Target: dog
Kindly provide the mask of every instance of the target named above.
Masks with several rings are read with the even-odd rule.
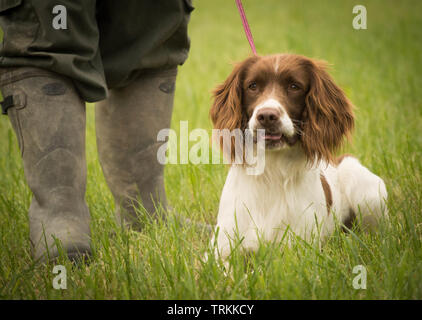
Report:
[[[256,135],[257,129],[264,129],[265,167],[261,175],[251,175],[246,172],[247,164],[231,164],[220,200],[216,229],[212,241],[221,257],[227,258],[236,239],[241,241],[241,247],[248,251],[256,251],[261,241],[280,242],[287,230],[308,242],[316,238],[322,243],[333,233],[337,225],[350,228],[357,218],[363,227],[373,229],[382,217],[389,218],[386,206],[387,192],[383,180],[368,170],[352,155],[334,156],[346,137],[350,138],[354,125],[353,105],[327,72],[325,62],[293,54],[279,54],[266,56],[253,56],[236,65],[228,78],[213,91],[214,101],[210,111],[210,116],[215,129],[242,129]]]

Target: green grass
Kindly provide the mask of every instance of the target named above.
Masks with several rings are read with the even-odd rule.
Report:
[[[247,266],[237,250],[232,257],[234,269],[231,277],[226,277],[213,258],[205,263],[200,261],[207,248],[209,235],[192,227],[180,227],[171,216],[167,224],[148,222],[142,234],[118,229],[114,238],[108,235],[115,230],[113,219],[114,204],[101,172],[96,152],[93,106],[87,106],[87,144],[88,182],[86,198],[91,212],[94,255],[90,265],[74,268],[64,259],[68,272],[68,290],[53,290],[53,266],[34,265],[29,252],[29,234],[27,212],[32,195],[25,182],[17,141],[6,116],[0,118],[0,298],[27,299],[244,299],[422,299],[422,98],[422,1],[358,1],[368,9],[368,30],[357,31],[352,28],[352,9],[357,1],[259,1],[245,0],[244,4],[255,39],[258,52],[262,54],[292,52],[326,60],[333,65],[331,73],[357,107],[354,141],[344,149],[358,156],[364,164],[385,180],[388,189],[391,220],[375,234],[367,234],[357,231],[351,234],[336,232],[321,252],[301,241],[291,248],[280,245],[264,244]],[[211,89],[229,74],[232,62],[244,59],[250,52],[234,2],[225,0],[196,1],[190,27],[192,46],[190,57],[179,72],[172,127],[178,130],[180,120],[189,120],[189,128],[212,128],[208,116]],[[219,199],[227,170],[224,165],[168,165],[166,169],[166,188],[170,204],[182,215],[199,222],[215,223]],[[356,290],[352,288],[353,267],[361,264],[367,268],[367,290]]]

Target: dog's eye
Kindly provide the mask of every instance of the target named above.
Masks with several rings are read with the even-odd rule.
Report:
[[[253,91],[255,91],[257,88],[257,83],[255,82],[251,82],[248,87],[248,89],[249,89]]]
[[[288,88],[293,91],[296,91],[301,89],[299,85],[295,83],[291,83]]]

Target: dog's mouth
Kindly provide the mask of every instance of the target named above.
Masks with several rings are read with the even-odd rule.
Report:
[[[276,141],[280,140],[280,141],[284,138],[283,134],[266,134],[264,137],[265,140],[268,141]]]
[[[287,143],[287,137],[281,133],[273,133],[269,134],[265,134],[264,139],[266,148],[269,149],[279,148],[283,146]]]
[[[283,147],[285,145],[291,146],[295,144],[297,140],[298,140],[296,135],[290,137],[280,132],[270,133],[266,133],[262,136],[264,141],[265,141],[265,145],[266,149],[271,149]],[[258,137],[255,131],[254,133],[254,137],[253,139],[254,143],[257,143]]]

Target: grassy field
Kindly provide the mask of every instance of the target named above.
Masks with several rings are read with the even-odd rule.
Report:
[[[34,265],[30,257],[27,212],[32,195],[25,182],[17,141],[6,116],[0,117],[0,298],[27,299],[353,299],[422,299],[422,80],[422,2],[406,0],[314,1],[245,0],[244,4],[259,54],[286,52],[297,53],[326,60],[332,64],[331,73],[357,107],[354,140],[344,150],[358,156],[364,164],[385,180],[389,194],[390,222],[383,225],[377,234],[366,234],[358,231],[347,234],[336,232],[322,251],[300,241],[290,249],[282,245],[264,244],[247,266],[238,251],[231,257],[234,268],[231,278],[226,276],[215,261],[201,262],[211,235],[191,226],[180,227],[171,216],[167,224],[147,222],[143,233],[129,232],[115,228],[113,221],[113,200],[104,180],[96,155],[94,107],[87,105],[87,151],[88,181],[86,198],[91,212],[94,255],[91,264],[73,268],[67,260],[61,262],[68,268],[67,290],[53,290],[53,265]],[[190,57],[179,72],[172,127],[178,131],[180,120],[189,120],[189,129],[200,128],[211,129],[208,113],[210,106],[210,90],[231,72],[231,63],[245,58],[250,52],[234,2],[225,0],[196,0],[190,26],[192,45]],[[180,215],[199,222],[215,223],[219,199],[227,171],[225,165],[167,165],[166,170],[166,189],[170,203]],[[368,12],[368,30],[352,29],[352,7],[357,4],[365,5]],[[364,265],[367,270],[367,290],[357,290],[352,287],[355,265]],[[108,236],[116,230],[115,238]]]

